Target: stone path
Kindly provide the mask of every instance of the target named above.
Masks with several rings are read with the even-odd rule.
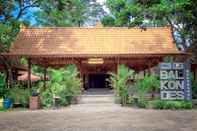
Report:
[[[177,111],[172,111],[168,110],[164,111],[156,110],[152,110],[136,109],[129,107],[122,107],[118,105],[109,102],[111,99],[107,98],[107,101],[101,97],[102,99],[95,98],[95,100],[101,103],[93,103],[86,98],[83,99],[81,104],[75,105],[68,107],[56,110],[45,110],[29,111],[7,112],[0,112],[0,131],[197,131],[197,110]]]

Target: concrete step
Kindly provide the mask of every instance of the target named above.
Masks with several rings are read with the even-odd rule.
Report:
[[[114,90],[102,88],[94,88],[90,89],[92,88],[89,89],[84,91],[79,102],[79,104],[93,104],[91,105],[97,104],[102,105],[103,103],[103,105],[107,104],[111,105],[109,104],[113,104],[115,103],[113,91]]]
[[[70,105],[73,107],[95,107],[93,108],[97,107],[102,108],[103,107],[107,107],[118,106],[122,106],[120,104],[110,103],[80,103],[82,104]]]
[[[86,95],[113,95],[114,94],[112,89],[106,89],[104,88],[105,89],[100,88],[102,89],[96,88],[94,88],[90,89],[92,88],[89,89],[84,91],[83,94]]]
[[[103,103],[114,103],[114,96],[112,95],[82,95],[79,103],[82,104],[88,104],[93,103],[91,104],[96,103],[94,104]]]
[[[89,95],[83,94],[82,97],[89,97],[93,98],[91,97],[101,98],[106,97],[104,98],[109,97],[114,97],[114,95],[113,94],[103,95],[98,94],[94,95],[88,94]]]

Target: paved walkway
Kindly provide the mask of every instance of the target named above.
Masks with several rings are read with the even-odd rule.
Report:
[[[0,131],[197,131],[197,110],[177,111],[170,111],[150,110],[136,109],[128,107],[122,107],[118,105],[109,102],[99,103],[86,103],[87,101],[85,99],[85,103],[80,104],[71,106],[66,108],[55,110],[45,110],[31,111],[9,112],[0,113]]]

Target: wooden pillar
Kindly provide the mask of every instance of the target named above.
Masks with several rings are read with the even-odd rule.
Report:
[[[151,63],[149,61],[148,65],[148,69],[147,72],[148,70],[148,75],[151,75]]]
[[[30,89],[32,85],[31,82],[31,60],[32,59],[28,58],[28,88]]]
[[[12,69],[10,68],[8,68],[8,86],[9,88],[12,87],[13,83],[12,78]]]
[[[146,72],[145,74],[145,70],[143,70],[143,77],[144,79]]]
[[[5,79],[6,83],[6,87],[9,88],[9,77],[8,79],[9,75],[8,70],[5,71],[6,77]]]
[[[83,89],[86,89],[86,75],[87,74],[83,73]]]
[[[84,84],[83,77],[83,70],[80,62],[77,62],[76,65],[78,69],[79,73],[79,77],[81,80],[82,81],[81,86],[81,90],[84,90],[83,85]]]
[[[120,62],[118,57],[117,62],[117,67],[116,72],[119,76],[118,72],[119,74],[119,66]]]
[[[44,67],[44,90],[46,90],[47,86],[46,87],[47,74],[47,67]]]

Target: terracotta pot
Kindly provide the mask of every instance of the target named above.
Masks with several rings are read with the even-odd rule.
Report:
[[[35,110],[39,109],[39,97],[37,96],[31,96],[29,100],[29,109],[31,110]]]

